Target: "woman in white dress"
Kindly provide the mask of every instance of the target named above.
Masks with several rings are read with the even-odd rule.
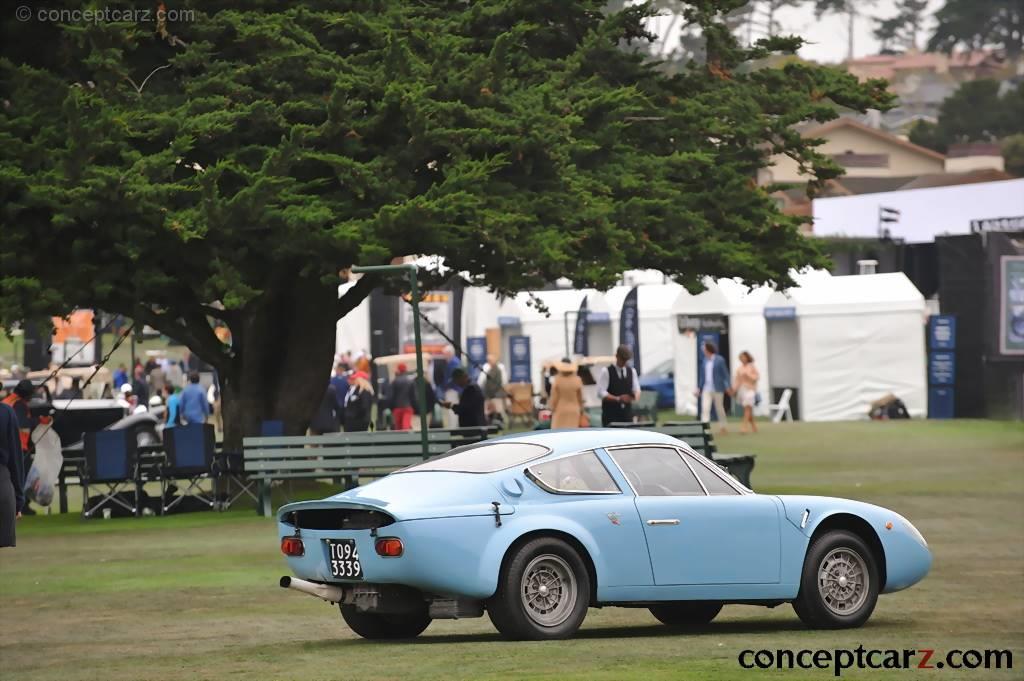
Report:
[[[757,393],[757,385],[759,378],[759,373],[749,352],[743,351],[739,356],[742,365],[736,369],[732,392],[743,408],[743,418],[740,429],[740,433],[750,432],[757,433],[757,428],[753,416],[753,409],[755,405]]]

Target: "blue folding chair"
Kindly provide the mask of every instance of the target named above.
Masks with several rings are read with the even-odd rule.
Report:
[[[277,437],[284,436],[284,422],[281,420],[265,420],[261,422],[260,431],[261,437]]]
[[[88,518],[98,511],[111,505],[116,505],[128,511],[133,515],[137,514],[138,500],[136,483],[138,475],[138,460],[136,438],[132,429],[99,431],[85,434],[84,443],[84,463],[81,472],[81,482],[83,489],[83,516]],[[90,486],[98,484],[104,486],[103,496],[96,504],[89,506]],[[129,504],[124,498],[130,493],[132,502]]]
[[[162,513],[166,513],[179,504],[187,497],[195,497],[212,508],[217,504],[200,486],[202,481],[211,478],[214,468],[215,433],[214,426],[210,424],[192,424],[163,430],[166,461],[160,472]],[[168,503],[167,494],[169,482],[176,480],[188,480],[188,486],[183,492]]]

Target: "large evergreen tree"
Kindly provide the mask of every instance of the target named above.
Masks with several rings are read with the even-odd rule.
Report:
[[[187,344],[220,372],[229,440],[235,442],[264,418],[282,418],[289,432],[301,431],[324,389],[333,351],[334,325],[380,282],[366,277],[338,299],[339,273],[354,264],[380,264],[408,254],[436,254],[475,282],[507,294],[565,276],[581,286],[608,286],[628,267],[656,268],[692,287],[704,274],[786,284],[788,268],[819,261],[816,251],[753,179],[772,153],[787,153],[824,180],[840,170],[790,127],[799,121],[833,119],[836,103],[856,109],[885,106],[888,100],[881,83],[860,84],[846,73],[799,63],[747,72],[743,63],[800,45],[799,39],[775,39],[744,51],[722,22],[740,0],[698,0],[687,4],[686,19],[702,29],[709,59],[670,78],[625,44],[650,39],[643,27],[650,9],[639,5],[607,16],[600,1],[581,0],[386,0],[281,2],[189,0],[168,10],[193,10],[190,21],[141,23],[17,21],[10,13],[4,18],[0,124],[0,324],[84,306],[125,314]],[[231,327],[232,345],[221,344],[211,328],[215,321]]]
[[[946,0],[943,6],[935,15],[937,25],[928,45],[928,49],[952,52],[955,48],[968,49],[978,49],[989,47],[1001,48],[1011,61],[1018,62],[1024,53],[1024,3],[1019,0]]]
[[[996,142],[1010,135],[1024,132],[1024,87],[1004,87],[1003,83],[988,78],[964,83],[951,95],[941,103],[937,122],[919,121],[911,128],[909,139],[915,143],[945,153],[952,144],[972,142]]]

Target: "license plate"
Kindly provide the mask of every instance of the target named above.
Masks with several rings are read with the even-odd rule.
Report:
[[[363,574],[354,538],[341,540],[327,540],[329,552],[329,562],[332,577],[353,580],[363,580]]]

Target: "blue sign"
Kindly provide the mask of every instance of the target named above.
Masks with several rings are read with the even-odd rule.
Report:
[[[486,363],[487,346],[485,337],[467,337],[466,342],[466,350],[470,364],[469,371],[471,379],[475,381],[480,372],[480,368]]]
[[[932,350],[953,350],[956,346],[956,317],[952,315],[934,315],[929,318],[928,327],[928,336],[929,348]]]
[[[929,384],[933,386],[950,386],[954,384],[955,368],[955,354],[951,352],[940,352],[934,351],[929,353],[928,368]]]
[[[936,419],[950,419],[954,417],[955,406],[954,397],[954,390],[952,387],[934,386],[929,388],[928,413],[929,418]]]
[[[764,317],[767,319],[796,319],[796,309],[792,306],[788,306],[786,307],[764,307]]]
[[[509,337],[510,355],[510,382],[517,383],[527,383],[531,382],[530,370],[530,336],[515,335]]]

